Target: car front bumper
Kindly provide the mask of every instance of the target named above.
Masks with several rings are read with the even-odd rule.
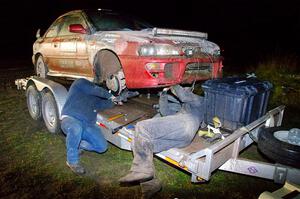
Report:
[[[210,58],[188,58],[176,57],[172,58],[168,57],[148,57],[126,56],[120,56],[120,60],[123,67],[124,72],[126,80],[126,84],[128,88],[146,88],[161,87],[173,85],[181,83],[191,83],[194,81],[210,79],[220,77],[222,76],[222,58],[208,59]]]

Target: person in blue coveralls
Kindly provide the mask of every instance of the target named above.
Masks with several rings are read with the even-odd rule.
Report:
[[[67,165],[72,171],[78,174],[82,174],[85,173],[85,169],[80,163],[79,154],[81,150],[93,151],[99,153],[104,153],[107,149],[107,142],[102,134],[100,129],[96,125],[96,120],[97,112],[109,108],[113,107],[114,103],[118,103],[118,97],[114,97],[109,91],[85,79],[77,79],[70,87],[67,98],[62,110],[62,115],[61,128],[66,135]]]

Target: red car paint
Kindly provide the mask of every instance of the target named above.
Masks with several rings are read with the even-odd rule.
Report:
[[[149,88],[167,86],[182,83],[191,83],[195,80],[205,80],[207,79],[221,77],[222,73],[222,67],[223,67],[221,58],[217,60],[212,63],[212,71],[209,76],[191,75],[186,74],[186,67],[188,63],[209,63],[212,61],[208,59],[194,58],[157,58],[149,57],[127,56],[119,56],[120,60],[123,67],[124,73],[127,79],[126,84],[128,88]],[[145,69],[146,63],[160,63],[162,69],[156,73],[158,73],[158,77],[154,77]],[[164,67],[167,64],[175,64],[171,77],[166,77]]]

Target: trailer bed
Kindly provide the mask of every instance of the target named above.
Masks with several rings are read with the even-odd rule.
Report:
[[[292,180],[292,182],[299,183],[300,175],[300,170],[289,166],[274,164],[258,162],[250,160],[245,160],[238,158],[240,152],[250,145],[257,137],[257,133],[261,127],[266,127],[281,126],[285,106],[279,106],[251,123],[232,132],[224,139],[211,143],[207,142],[196,134],[191,144],[183,148],[173,148],[154,155],[172,164],[177,167],[191,173],[191,182],[203,182],[203,180],[209,180],[212,173],[217,169],[270,179],[274,180],[275,182],[282,183],[286,180]],[[122,106],[116,106],[110,109],[98,112],[96,124],[100,127],[105,138],[114,145],[125,150],[131,150],[131,144],[134,138],[134,125],[139,121],[151,118],[158,113],[153,108],[153,104],[158,104],[158,97],[153,95],[151,96],[148,94],[131,99]],[[28,77],[30,78],[18,79],[14,82],[19,89],[27,89],[28,85],[35,85],[36,90],[43,96],[45,92],[51,92],[55,100],[57,107],[57,116],[61,119],[61,110],[65,102],[67,95],[67,91],[64,86],[51,80],[38,77]]]
[[[209,180],[212,172],[219,168],[225,163],[238,158],[239,153],[254,142],[249,136],[249,132],[251,132],[255,135],[261,126],[280,126],[281,124],[284,110],[284,106],[280,106],[270,111],[262,117],[254,121],[250,124],[235,131],[228,135],[224,140],[220,140],[210,143],[196,134],[191,144],[183,148],[175,148],[155,154],[158,157],[192,174],[192,182],[198,182],[203,180]],[[157,113],[153,108],[153,104],[158,104],[158,98],[154,96],[148,98],[145,96],[141,96],[130,100],[122,106],[116,106],[113,108],[99,112],[97,118],[97,123],[102,129],[107,140],[121,149],[131,150],[131,143],[133,139],[134,125],[139,121],[151,118]],[[125,114],[124,116],[114,120],[109,119],[119,114]],[[114,134],[112,134],[113,129],[120,129]]]

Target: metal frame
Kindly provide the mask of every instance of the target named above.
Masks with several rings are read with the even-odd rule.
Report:
[[[257,140],[258,129],[264,126],[269,127],[280,126],[282,121],[285,107],[284,106],[280,106],[270,111],[263,116],[244,127],[238,129],[223,140],[210,145],[194,153],[188,153],[182,149],[174,148],[154,155],[192,174],[191,181],[194,182],[201,182],[204,180],[209,180],[213,171],[217,169],[258,177],[269,179],[274,179],[275,182],[282,183],[286,180],[296,183],[300,183],[300,170],[295,168],[289,167],[284,165],[272,164],[243,159],[238,158],[240,152],[253,143],[253,139]],[[113,121],[108,121],[105,117],[98,113],[97,118],[97,123],[102,129],[106,139],[113,144],[122,149],[131,150],[131,143],[133,139],[133,130],[124,127],[114,134],[113,134],[111,130],[121,125]],[[54,95],[58,105],[59,113],[61,113],[61,109],[65,101],[67,94],[66,89],[61,85],[50,80],[43,79],[43,78],[32,77],[25,80],[23,79],[14,81],[19,88],[27,89],[26,87],[29,82],[33,82],[39,91],[43,91],[46,88],[50,89]]]
[[[300,170],[283,165],[272,164],[238,158],[240,152],[253,143],[253,139],[251,138],[257,139],[258,129],[264,126],[269,127],[276,126],[280,126],[282,122],[285,106],[279,106],[253,122],[250,124],[235,131],[229,136],[222,140],[192,154],[186,153],[183,149],[173,148],[154,155],[192,174],[191,181],[193,182],[197,182],[210,179],[212,172],[217,169],[253,176],[269,179],[273,179],[277,183],[282,183],[286,180],[300,183]],[[97,123],[102,124],[108,128],[104,128],[104,135],[108,141],[122,149],[131,150],[131,144],[133,137],[133,132],[124,127],[116,134],[112,134],[110,129],[113,129],[120,125],[113,121],[107,121],[102,115],[98,114]]]

